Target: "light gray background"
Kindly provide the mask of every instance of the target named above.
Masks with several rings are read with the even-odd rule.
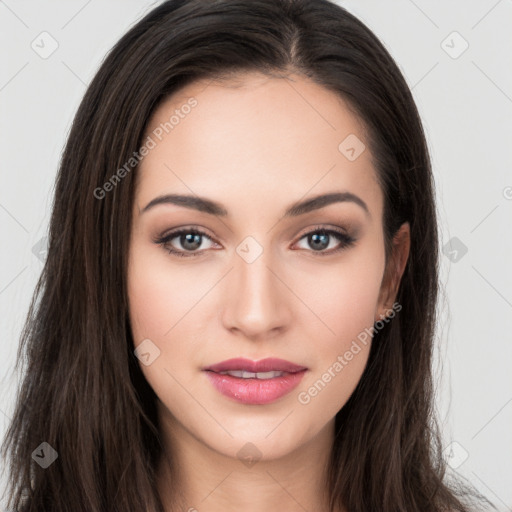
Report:
[[[412,89],[425,125],[434,168],[443,245],[448,244],[441,262],[444,293],[441,298],[438,343],[439,408],[447,450],[445,454],[452,467],[466,477],[501,510],[512,510],[512,270],[512,157],[510,153],[512,129],[512,0],[453,1],[397,0],[338,1],[368,25],[384,43],[398,63]],[[36,281],[42,269],[43,248],[32,250],[47,233],[55,174],[65,139],[78,104],[106,52],[130,26],[157,3],[146,0],[74,0],[70,1],[0,0],[0,152],[1,156],[0,219],[2,230],[0,277],[0,308],[2,321],[0,331],[0,436],[4,434],[13,406],[17,378],[13,371],[18,339]],[[53,38],[59,45],[46,59],[36,52],[50,51]]]

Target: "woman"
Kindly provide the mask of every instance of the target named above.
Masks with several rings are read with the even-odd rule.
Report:
[[[438,241],[432,174],[422,126],[409,89],[394,61],[370,30],[342,8],[326,0],[235,1],[173,0],[162,3],[131,29],[112,49],[89,87],[73,123],[57,180],[47,259],[21,341],[30,361],[3,449],[11,463],[11,503],[16,511],[50,511],[305,510],[325,512],[471,510],[468,490],[446,483],[433,407],[431,362],[438,280]]]

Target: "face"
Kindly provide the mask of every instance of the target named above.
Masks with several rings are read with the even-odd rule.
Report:
[[[247,443],[255,445],[261,458],[271,459],[286,455],[324,431],[355,389],[367,361],[371,342],[368,332],[394,302],[386,287],[383,227],[383,195],[377,181],[363,126],[339,96],[295,74],[288,80],[247,73],[236,82],[215,83],[195,82],[166,100],[151,117],[144,139],[148,149],[138,170],[128,273],[130,316],[135,347],[141,352],[140,367],[158,397],[158,406],[166,428],[176,436],[186,434],[219,453],[234,458]],[[297,365],[285,371],[276,362],[252,370],[285,372],[265,375],[224,375],[204,369],[235,357],[255,362],[274,357]],[[335,202],[309,200],[325,194],[340,194]],[[169,195],[189,196],[193,199],[170,202]]]

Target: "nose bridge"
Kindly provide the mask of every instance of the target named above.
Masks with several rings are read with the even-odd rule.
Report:
[[[229,297],[225,305],[224,320],[228,328],[237,328],[245,332],[248,337],[263,334],[284,324],[285,322],[286,299],[283,294],[285,286],[275,274],[279,274],[278,267],[270,249],[265,248],[254,239],[249,237],[238,246],[234,255],[234,267],[229,278]]]

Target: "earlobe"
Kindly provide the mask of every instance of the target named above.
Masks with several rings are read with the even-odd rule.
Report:
[[[387,311],[391,310],[396,298],[401,280],[409,257],[410,245],[410,226],[408,222],[404,222],[401,226],[393,238],[392,253],[389,259],[387,267],[385,270],[380,292],[376,318],[375,321],[380,320],[387,315]]]

